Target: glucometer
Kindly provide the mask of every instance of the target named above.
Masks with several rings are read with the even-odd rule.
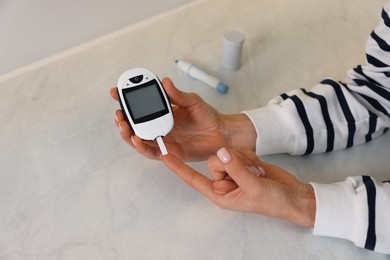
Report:
[[[163,142],[162,137],[167,135],[173,127],[174,123],[172,109],[167,95],[158,77],[148,70],[141,68],[136,68],[124,72],[119,78],[117,86],[119,97],[119,102],[124,115],[127,121],[132,128],[135,134],[142,139],[147,140],[157,140],[157,142],[163,155],[167,154],[167,151]]]

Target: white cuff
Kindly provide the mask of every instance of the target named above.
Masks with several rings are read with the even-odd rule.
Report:
[[[366,205],[358,202],[365,198],[361,198],[361,196],[366,196],[366,192],[360,192],[355,189],[357,179],[349,178],[344,181],[332,184],[328,184],[310,183],[314,188],[316,200],[316,212],[315,223],[313,233],[315,235],[335,237],[349,240],[354,242],[357,246],[364,247],[365,239],[365,235],[367,228],[367,215],[368,213]]]
[[[256,148],[256,153],[259,155],[263,155],[281,153],[294,153],[296,149],[295,146],[295,137],[294,130],[290,126],[294,123],[289,122],[291,119],[286,118],[285,110],[283,114],[279,106],[271,105],[243,112],[249,117],[255,127],[257,133]]]

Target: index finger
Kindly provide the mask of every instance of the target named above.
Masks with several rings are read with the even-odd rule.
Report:
[[[178,176],[186,183],[190,186],[204,195],[213,201],[214,200],[213,183],[210,179],[198,172],[193,169],[187,165],[171,154],[163,155],[161,159],[166,166]]]

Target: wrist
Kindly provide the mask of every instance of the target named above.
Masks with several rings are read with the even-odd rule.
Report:
[[[221,115],[223,123],[222,131],[223,131],[229,147],[236,148],[240,148],[244,147],[249,149],[255,152],[256,146],[256,141],[257,135],[256,130],[252,122],[247,115],[243,114],[233,114],[229,115]]]
[[[291,221],[304,226],[309,227],[314,227],[315,218],[316,210],[316,200],[314,191],[313,187],[309,184],[303,183],[299,183],[296,192],[296,198],[294,201],[295,205],[294,206],[294,213],[291,217]]]

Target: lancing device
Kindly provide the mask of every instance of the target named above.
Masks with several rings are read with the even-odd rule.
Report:
[[[202,69],[191,63],[180,60],[177,59],[175,62],[178,67],[179,68],[185,72],[192,78],[196,80],[198,80],[207,85],[213,88],[218,92],[224,94],[227,92],[229,87],[224,83],[220,80],[213,76],[207,73]]]

